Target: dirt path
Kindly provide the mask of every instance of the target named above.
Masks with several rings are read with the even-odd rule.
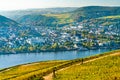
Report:
[[[99,58],[92,59],[84,62],[85,63],[91,62],[96,60],[104,58],[110,56],[120,55],[120,52],[118,52],[113,54],[112,54],[99,57]],[[53,80],[53,73],[51,73],[43,77],[44,79],[45,80]],[[75,64],[61,69],[59,70],[57,70],[57,72],[62,71],[76,65],[80,65],[81,63],[82,62]]]

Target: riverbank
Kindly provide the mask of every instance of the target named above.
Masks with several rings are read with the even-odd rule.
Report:
[[[59,70],[66,67],[79,63],[82,61],[82,59],[74,59],[76,60],[71,60],[63,61],[59,60],[61,61],[51,61],[41,62],[31,63],[24,65],[20,65],[4,69],[0,71],[0,79],[9,79],[14,80],[18,79],[16,80],[20,79],[18,80],[25,79],[29,79],[31,80],[40,76],[44,76],[52,72],[53,68],[56,67],[56,70]],[[103,56],[113,54],[119,52],[120,52],[120,50],[114,50],[116,51],[112,51],[100,54],[95,56],[84,58],[83,60],[86,61],[97,58]]]
[[[94,47],[90,48],[84,48],[80,49],[82,48],[78,48],[66,49],[60,49],[54,50],[56,49],[51,50],[53,49],[49,50],[41,50],[27,51],[28,50],[24,51],[13,51],[15,50],[11,51],[0,51],[0,54],[11,54],[24,53],[34,53],[47,52],[57,52],[70,51],[88,51],[93,50],[106,49],[113,50],[120,49],[120,48],[114,48],[114,49],[111,47],[103,47],[97,48]]]
[[[54,52],[48,52],[34,53],[24,53],[20,54],[22,53],[10,54],[0,54],[0,61],[2,61],[0,64],[0,68],[5,68],[17,65],[29,63],[41,61],[56,60],[71,60],[79,58],[84,58],[89,56],[93,56],[97,54],[99,54],[110,51],[112,50],[104,49],[98,49],[100,50],[96,50],[82,51],[75,51],[77,50],[72,51],[68,51]]]

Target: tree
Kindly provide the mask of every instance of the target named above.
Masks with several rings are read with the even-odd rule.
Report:
[[[59,50],[59,46],[58,43],[54,43],[51,47],[51,49],[57,50],[58,48]]]

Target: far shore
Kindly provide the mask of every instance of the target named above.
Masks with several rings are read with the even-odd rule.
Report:
[[[25,53],[35,53],[48,52],[58,52],[71,51],[87,51],[92,50],[105,49],[115,50],[120,49],[120,48],[114,48],[116,49],[108,48],[100,48],[88,49],[84,50],[83,48],[83,50],[79,50],[79,48],[75,48],[73,49],[64,49],[50,50],[42,50],[28,51],[10,51],[2,52],[1,50],[0,54],[12,54]]]

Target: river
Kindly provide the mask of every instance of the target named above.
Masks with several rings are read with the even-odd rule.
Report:
[[[34,53],[24,53],[10,54],[0,54],[0,69],[6,68],[17,65],[29,63],[40,61],[55,60],[69,60],[79,58],[84,58],[90,56],[92,56],[96,54],[102,54],[100,53],[111,51],[108,49],[99,49],[97,50],[83,51],[69,51],[55,52],[48,52]]]

